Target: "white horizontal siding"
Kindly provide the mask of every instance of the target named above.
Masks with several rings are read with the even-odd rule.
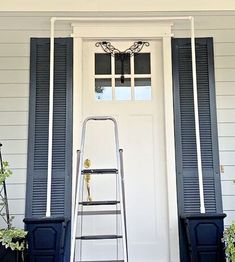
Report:
[[[224,173],[221,173],[221,177],[222,181],[230,180],[229,181],[235,180],[235,165],[225,165],[224,168]]]
[[[231,95],[235,95],[235,81],[231,81],[229,82],[217,82],[216,85],[216,91],[217,97],[225,95],[224,96],[230,95],[229,96]]]
[[[1,126],[1,135],[4,140],[23,140],[21,139],[27,140],[28,134],[28,127],[26,126],[9,126],[5,125],[7,126]],[[3,149],[6,150],[6,148]],[[17,133],[16,131],[17,129]],[[3,143],[4,145],[4,142]]]
[[[234,137],[232,136],[228,137],[219,137],[219,147],[221,151],[235,151],[235,135]]]
[[[223,95],[221,96],[217,96],[217,108],[220,109],[234,109],[234,107],[235,95]]]
[[[222,181],[222,191],[224,196],[232,196],[232,200],[233,199],[235,187],[235,184],[232,179],[231,181],[227,180],[225,180],[227,181]],[[230,208],[231,210],[234,203],[233,201],[233,204],[231,200],[231,203],[229,204],[230,206]]]
[[[23,222],[22,222],[25,217],[24,212],[22,213],[24,214],[15,214],[11,213],[11,216],[13,219],[12,223],[13,227],[20,228],[22,228],[23,230],[24,226]],[[0,223],[1,228],[3,228],[7,225],[6,224],[1,218]]]
[[[24,183],[12,184],[7,183],[6,185],[7,187],[7,193],[9,197],[10,201],[12,199],[25,199],[25,189],[26,185]],[[16,211],[14,210],[12,211],[16,213]]]
[[[28,112],[0,112],[0,120],[1,118],[0,124],[0,128],[1,126],[12,125],[17,126],[28,125]],[[5,137],[0,136],[2,140]]]
[[[235,68],[219,68],[221,69],[217,69],[215,70],[216,76],[216,81],[219,82],[234,82],[235,80]]]
[[[235,55],[235,51],[234,44],[233,42],[229,43],[221,42],[223,43],[218,42],[216,44],[215,42],[214,49],[215,53],[217,57],[235,56],[233,55]]]
[[[0,73],[0,83],[3,84],[18,84],[16,83],[23,84],[29,84],[29,70],[1,70]]]
[[[216,69],[227,68],[235,68],[235,55],[225,56],[225,55],[223,56],[216,56],[215,59],[215,67]]]
[[[229,210],[234,210],[234,206],[233,206],[235,202],[235,196],[227,196],[225,195],[223,199],[223,204],[224,210],[231,211]]]
[[[202,30],[196,29],[195,34],[196,37],[213,37],[214,41],[215,44],[220,43],[234,43],[235,41],[235,29],[227,29],[229,30],[223,29],[225,30],[221,29],[217,30],[218,29],[211,30],[213,29],[206,29]],[[174,37],[190,37],[190,32],[188,29],[178,30],[178,29],[174,31]],[[199,17],[198,19],[200,19]]]
[[[31,15],[33,16],[22,16],[20,17],[16,16],[10,17],[3,16],[5,17],[0,17],[0,30],[15,31],[15,30],[22,31],[36,30],[39,31],[48,31],[48,28],[50,28],[50,17],[39,16],[35,16]],[[69,22],[64,22],[66,23],[62,23],[56,27],[64,30],[68,30],[69,28]]]
[[[1,56],[0,57],[0,69],[3,70],[29,70],[29,57],[27,56],[12,57],[8,56],[7,57]]]
[[[235,165],[235,151],[224,151],[220,150],[220,161],[222,165],[226,165],[231,166]]]
[[[12,112],[10,111],[16,112],[14,111],[23,112],[28,111],[28,96],[27,98],[17,97],[12,97],[8,98],[4,97],[5,98],[0,98],[0,111],[5,112],[3,111]]]
[[[4,146],[4,152],[5,156],[7,154],[27,154],[27,140],[25,139],[13,139],[9,140],[2,139],[1,141]]]
[[[0,57],[29,57],[29,43],[1,43],[0,46]]]
[[[235,211],[233,210],[229,211],[226,211],[226,215],[227,215],[224,221],[225,228],[226,227],[230,225],[230,224],[235,222],[235,218],[234,220],[235,216]]]
[[[16,169],[12,168],[12,172],[13,172],[12,176],[11,176],[7,179],[7,183],[10,184],[25,184],[26,182],[26,168],[20,168]]]
[[[30,37],[49,37],[50,16],[59,15],[65,16],[72,15],[76,16],[76,13],[39,13],[1,13],[0,16],[0,120],[0,141],[4,144],[3,151],[4,160],[8,160],[15,174],[8,179],[10,210],[15,216],[14,224],[17,226],[22,225],[22,220],[24,216],[25,185],[26,181],[27,153],[28,117],[29,75]],[[214,37],[216,85],[218,116],[219,140],[221,165],[224,165],[224,173],[221,174],[222,184],[224,209],[228,216],[225,223],[228,224],[235,219],[235,185],[232,183],[235,178],[235,22],[235,12],[200,12],[195,13],[196,31],[196,36],[201,37]],[[189,25],[184,22],[176,22],[173,28],[175,37],[189,37]],[[68,23],[58,23],[56,27],[56,35],[63,37],[70,36],[71,30]],[[191,13],[165,13],[159,15],[194,15]]]
[[[26,29],[25,31],[13,30],[10,31],[6,30],[0,30],[1,36],[0,40],[0,44],[24,44],[28,45],[30,42],[30,38],[33,37],[48,37],[50,36],[50,32],[49,30],[45,31],[41,31],[29,30]],[[58,36],[63,37],[68,37],[70,34],[69,35],[67,31],[59,31],[61,30],[55,32],[56,34],[54,35]]]
[[[18,98],[23,97],[28,97],[29,95],[29,85],[28,83],[24,84],[20,83],[13,83],[15,84],[10,83],[6,83],[2,84],[0,82],[0,90],[1,98],[18,97]]]
[[[4,160],[9,162],[11,167],[11,168],[16,169],[26,169],[27,167],[27,154],[18,154],[14,153],[16,154],[4,154]],[[17,192],[18,191],[14,192],[17,193]]]
[[[219,109],[217,110],[217,114],[218,122],[221,123],[234,123],[235,109],[235,108],[231,109]],[[218,99],[218,96],[217,97]]]

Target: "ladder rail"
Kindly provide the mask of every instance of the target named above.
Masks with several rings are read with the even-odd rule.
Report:
[[[76,215],[77,212],[78,214],[79,196],[80,191],[79,193],[78,191],[79,186],[81,183],[82,177],[81,172],[82,160],[82,152],[78,150],[77,153],[77,168],[76,181],[75,179],[76,183],[75,189],[76,187],[75,198],[75,208],[73,213],[72,214],[72,218],[71,237],[71,247],[70,258],[70,262],[74,262],[75,252],[76,234],[76,226],[78,218]]]
[[[84,150],[85,142],[85,136],[87,124],[90,121],[112,121],[114,126],[115,139],[116,155],[119,183],[120,198],[121,220],[123,235],[122,239],[123,241],[123,250],[124,262],[128,262],[127,240],[126,223],[125,202],[124,204],[125,198],[124,186],[123,167],[123,162],[119,147],[119,142],[118,127],[116,119],[110,116],[90,116],[85,119],[83,123],[82,129],[81,142],[80,150],[77,156],[79,165],[77,169],[76,182],[76,188],[78,189],[81,184],[82,180],[82,167]],[[74,262],[75,253],[76,231],[76,227],[78,218],[77,213],[78,215],[79,197],[79,192],[76,192],[75,197],[75,207],[72,220],[73,221],[71,239],[71,245],[70,262]]]
[[[127,233],[127,227],[126,212],[125,189],[125,181],[124,174],[123,157],[123,149],[119,149],[120,161],[120,174],[122,191],[121,192],[123,200],[123,211],[124,221],[124,225],[125,237],[124,241],[125,241],[126,252],[126,256],[127,262],[128,262],[128,250]]]
[[[75,195],[74,200],[76,200],[78,192],[78,184],[77,182],[79,170],[80,163],[81,151],[79,150],[77,150],[77,159],[76,164],[77,166],[76,171],[76,175],[74,183],[75,183]],[[74,214],[72,214],[72,218],[74,219]]]

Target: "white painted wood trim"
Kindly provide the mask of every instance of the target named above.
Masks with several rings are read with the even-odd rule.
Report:
[[[163,64],[164,86],[164,102],[165,124],[165,134],[166,156],[167,183],[168,197],[168,202],[169,224],[170,256],[170,262],[180,261],[179,246],[179,236],[178,221],[177,198],[177,191],[176,174],[175,151],[174,123],[173,95],[172,80],[172,70],[171,47],[171,37],[163,37]]]
[[[77,38],[77,39],[73,41],[74,48],[74,52],[73,67],[74,68],[73,77],[74,88],[73,89],[73,150],[72,177],[72,208],[75,204],[75,199],[76,177],[77,155],[77,151],[80,147],[81,128],[82,122],[82,85],[83,81],[82,64],[83,43],[81,38]],[[72,214],[71,217],[71,225],[73,225],[74,214]]]
[[[73,30],[73,38],[79,37],[89,39],[101,38],[114,39],[120,38],[128,39],[132,38],[143,39],[157,39],[168,36],[171,36],[171,30],[172,22],[157,22],[151,23],[146,21],[142,23],[138,22],[134,23],[126,23],[120,22],[119,24],[111,22],[107,24],[100,22],[96,23],[90,22],[87,24],[82,23],[80,24],[72,23]],[[120,34],[121,31],[121,36]]]
[[[126,24],[121,27],[116,25],[113,29],[108,27],[107,26],[107,21],[104,25],[100,24],[98,29],[83,23],[84,24],[73,24],[74,50],[74,94],[73,111],[74,119],[73,136],[74,140],[73,157],[73,186],[75,181],[76,169],[76,151],[79,147],[78,138],[81,135],[80,130],[82,119],[82,69],[83,65],[82,58],[82,43],[87,39],[106,38],[110,39],[131,38],[141,39],[139,38],[152,39],[162,39],[163,43],[164,78],[164,93],[165,115],[165,127],[166,149],[166,165],[168,192],[169,234],[170,243],[169,247],[170,259],[171,262],[180,262],[179,253],[178,217],[177,208],[176,175],[175,162],[175,146],[174,127],[173,104],[172,81],[171,41],[171,29],[172,23],[155,23],[150,26],[146,34],[146,27],[142,27],[142,31],[138,25],[131,24],[133,25]],[[72,197],[74,202],[75,191],[73,187],[73,193]],[[120,37],[120,28],[123,34]],[[81,50],[75,50],[79,48]]]

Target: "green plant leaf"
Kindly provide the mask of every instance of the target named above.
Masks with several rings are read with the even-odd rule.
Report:
[[[26,249],[27,248],[25,238],[27,234],[27,231],[22,230],[24,229],[11,228],[9,229],[4,229],[0,230],[0,243],[6,248],[10,247],[13,250],[17,250],[22,251]]]

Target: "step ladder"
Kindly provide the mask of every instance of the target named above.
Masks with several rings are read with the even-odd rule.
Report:
[[[80,150],[77,151],[77,169],[76,182],[75,205],[72,220],[71,247],[70,262],[128,262],[127,232],[126,223],[125,197],[124,180],[123,157],[123,150],[119,148],[118,128],[116,120],[112,117],[106,116],[96,116],[94,117],[89,117],[84,120],[82,128],[81,145]],[[87,123],[90,121],[110,121],[113,123],[115,138],[115,150],[116,154],[117,168],[89,169],[83,169],[83,162],[85,142],[86,131]],[[92,241],[106,240],[110,241],[117,240],[117,242],[120,238],[122,244],[123,256],[120,260],[117,256],[117,260],[95,260],[91,261],[79,260],[75,260],[75,252],[77,241],[85,241],[94,240]],[[83,190],[83,179],[85,174],[95,174],[101,176],[105,174],[112,174],[116,176],[116,179],[119,192],[119,199],[113,200],[91,201],[85,201],[81,198]],[[76,234],[78,226],[83,226],[78,224],[78,216],[86,216],[88,215],[92,215],[96,216],[101,215],[113,215],[120,216],[121,224],[121,234],[102,235],[85,235],[77,236]],[[95,207],[102,206],[115,206],[116,210],[100,210],[84,211],[82,207],[91,206]],[[118,205],[121,208],[117,209]],[[118,242],[115,244],[118,245]]]

